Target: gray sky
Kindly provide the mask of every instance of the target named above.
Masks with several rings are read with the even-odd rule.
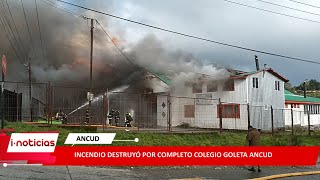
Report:
[[[202,0],[198,1],[186,0],[163,0],[159,1],[141,0],[132,1],[128,0],[114,1],[107,0],[103,2],[104,6],[99,6],[92,4],[79,1],[77,3],[85,5],[105,12],[105,6],[108,6],[109,12],[119,16],[185,33],[223,42],[251,48],[266,51],[302,58],[309,59],[320,62],[320,53],[318,49],[320,44],[320,23],[314,23],[273,14],[244,7],[229,3],[222,0]],[[133,43],[144,37],[147,34],[152,33],[158,37],[164,44],[165,48],[173,51],[177,50],[181,50],[189,52],[206,63],[219,63],[239,69],[249,71],[254,69],[254,53],[235,49],[167,33],[115,19],[112,19],[110,26],[114,32],[122,32],[121,40]],[[320,65],[297,62],[281,58],[258,54],[261,68],[265,63],[269,67],[273,68],[281,74],[286,77],[295,85],[306,79],[314,78],[320,81],[319,69]],[[233,0],[235,1],[270,10],[310,19],[320,21],[320,16],[312,15],[269,5],[255,0]],[[265,0],[267,1],[280,4],[307,11],[319,13],[320,9],[310,7],[284,0]],[[312,0],[302,1],[314,5],[320,6],[320,1]]]
[[[320,16],[312,15],[269,5],[255,0],[231,0],[238,2],[274,11],[319,21],[319,23],[314,23],[273,14],[229,3],[222,0],[163,0],[159,1],[147,0],[65,0],[84,6],[130,19],[184,33],[239,46],[311,60],[320,62],[320,53],[318,49],[320,42]],[[258,54],[261,68],[265,63],[290,80],[292,84],[296,85],[306,79],[315,79],[320,80],[320,75],[318,71],[320,65],[305,63],[241,50],[176,35],[104,16],[91,13],[71,6],[58,3],[81,14],[97,18],[112,36],[118,38],[120,46],[128,49],[133,48],[146,37],[153,35],[161,45],[159,46],[169,52],[183,52],[190,53],[205,64],[219,64],[241,70],[250,71],[255,70],[254,55]],[[65,62],[71,52],[67,47],[62,48],[53,42],[69,39],[73,46],[80,51],[81,57],[85,62],[89,50],[85,44],[89,42],[86,35],[89,30],[87,22],[83,20],[75,19],[66,13],[64,18],[60,12],[39,1],[39,7],[40,19],[44,36],[50,34],[50,38],[44,37],[44,46],[49,48],[47,53],[50,57],[50,48],[55,48],[51,55],[63,53],[56,58],[63,58],[55,62]],[[117,60],[117,50],[110,49],[110,43],[105,45],[103,40],[108,38],[99,30],[95,42],[100,45],[96,47],[95,56],[101,55]],[[264,0],[291,7],[320,14],[320,9],[310,7],[284,0]],[[28,6],[27,12],[29,16],[35,18],[33,3]],[[302,2],[320,6],[320,1],[312,0]],[[14,4],[15,1],[9,1],[15,9],[22,11],[19,3]],[[34,21],[32,27],[33,32],[37,33],[37,27]],[[148,58],[151,65],[153,60],[149,52]],[[15,17],[23,17],[20,11]],[[47,74],[44,70],[40,69],[42,74]],[[77,31],[81,31],[81,36],[77,35]],[[158,44],[149,44],[157,48]],[[50,11],[55,14],[45,13]],[[23,32],[27,39],[27,33]],[[109,50],[103,50],[105,46]],[[62,17],[63,21],[57,20]],[[52,74],[59,72],[52,71]]]

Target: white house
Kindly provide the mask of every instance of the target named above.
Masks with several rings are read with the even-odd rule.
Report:
[[[308,113],[309,111],[310,121],[310,125],[319,125],[320,123],[320,100],[319,98],[311,97],[306,97],[299,95],[294,94],[288,91],[285,91],[285,125],[287,126],[291,126],[292,124],[292,114],[293,116],[293,124],[296,125],[307,126],[308,124]],[[292,108],[292,112],[291,114],[291,110]]]
[[[252,72],[246,72],[229,70],[232,74],[229,79],[223,82],[207,81],[205,76],[201,77],[198,82],[192,82],[192,86],[184,88],[191,93],[188,97],[179,98],[179,94],[171,94],[171,98],[164,94],[157,94],[157,126],[167,126],[169,119],[171,120],[171,125],[176,126],[186,122],[191,126],[203,128],[219,128],[219,98],[222,103],[221,110],[221,114],[223,121],[222,125],[224,129],[247,129],[248,125],[248,118],[250,118],[250,124],[260,129],[271,130],[271,107],[274,109],[283,109],[285,104],[284,93],[284,83],[289,81],[271,68],[261,70]],[[150,89],[157,89],[157,93],[160,93],[160,89],[164,92],[171,92],[167,89],[170,85],[168,79],[164,80],[164,78],[154,74],[149,80]],[[284,127],[284,113],[274,110],[274,128],[280,127]],[[167,106],[170,100],[171,106]],[[249,103],[249,111],[248,110]]]

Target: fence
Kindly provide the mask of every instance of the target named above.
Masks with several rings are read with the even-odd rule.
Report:
[[[45,106],[47,101],[46,96],[46,92],[47,84],[43,83],[32,83],[30,92],[30,84],[23,82],[5,82],[4,87],[3,100],[1,105],[1,109],[3,109],[3,115],[5,120],[11,121],[34,120],[40,118],[44,118],[45,114],[44,109],[45,111]]]
[[[294,134],[309,132],[320,124],[320,115],[316,114],[311,114],[300,109],[273,108],[272,106],[255,106],[247,103],[239,102],[221,102],[220,99],[214,99],[210,96],[199,94],[194,97],[180,97],[168,94],[160,93],[147,93],[109,92],[105,89],[94,89],[93,91],[95,98],[91,101],[90,124],[108,124],[107,114],[112,109],[120,111],[120,118],[119,125],[123,127],[125,120],[125,113],[130,112],[134,120],[133,125],[143,130],[162,131],[186,131],[221,130],[247,130],[249,124],[264,131],[273,133],[286,132]],[[30,84],[22,82],[5,82],[4,101],[4,105],[0,107],[4,110],[4,119],[8,121],[38,121],[52,123],[56,118],[57,112],[64,112],[67,116],[67,124],[84,124],[86,120],[86,112],[89,105],[87,97],[88,88],[58,86],[44,83],[31,83],[31,97],[30,94]]]

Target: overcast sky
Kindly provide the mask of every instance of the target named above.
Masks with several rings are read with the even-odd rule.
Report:
[[[301,58],[308,59],[320,62],[320,16],[312,15],[266,4],[255,0],[231,0],[233,1],[303,18],[319,21],[319,23],[314,23],[282,16],[244,7],[226,2],[222,0],[163,0],[159,1],[143,0],[94,0],[88,1],[81,0],[72,2],[133,20],[209,39],[222,42],[264,51]],[[109,23],[109,30],[120,37],[120,39],[128,44],[137,42],[148,34],[153,34],[164,43],[165,48],[172,51],[181,50],[192,53],[196,57],[208,64],[215,63],[221,64],[238,69],[246,71],[251,71],[255,69],[254,59],[254,55],[257,54],[260,60],[260,67],[267,63],[267,67],[271,67],[290,80],[292,84],[296,85],[306,79],[315,79],[320,80],[320,75],[319,73],[320,65],[304,63],[281,58],[236,49],[202,41],[180,36],[119,20],[106,17],[105,21]],[[320,9],[314,8],[300,4],[294,3],[287,0],[264,0],[315,13],[320,13]],[[302,2],[314,5],[320,6],[320,1],[312,0],[307,0]],[[64,4],[64,6],[80,12],[84,12],[83,11]],[[99,16],[100,19],[105,17]]]

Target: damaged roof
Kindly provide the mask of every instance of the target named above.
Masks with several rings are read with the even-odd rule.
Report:
[[[160,73],[154,73],[155,77],[156,76],[161,80],[168,85],[171,85],[172,81],[172,79],[165,75]]]
[[[289,80],[283,76],[281,75],[271,68],[266,68],[268,69],[262,69],[257,71],[247,72],[240,71],[236,70],[231,71],[228,69],[229,73],[230,72],[234,74],[230,76],[233,78],[245,78],[250,75],[258,73],[264,71],[266,71],[272,74],[285,82],[289,82]]]

